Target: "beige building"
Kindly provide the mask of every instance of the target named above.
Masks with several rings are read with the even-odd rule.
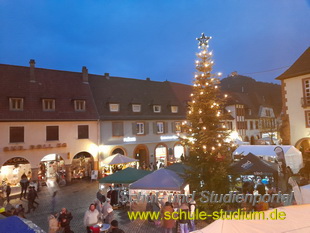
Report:
[[[88,176],[93,169],[98,169],[98,115],[93,101],[88,82],[87,69],[83,68],[85,74],[70,72],[35,68],[35,61],[30,59],[30,67],[6,65],[0,65],[0,85],[2,90],[0,96],[0,180],[17,186],[23,173],[33,180],[53,178],[63,178],[65,173],[66,180],[70,181],[73,174],[74,178]]]
[[[290,144],[295,146],[295,147],[303,152],[304,159],[310,159],[310,89],[310,46],[296,61],[291,67],[278,77],[275,79],[281,80],[283,103],[283,117],[282,115],[283,126],[281,131],[284,144]]]

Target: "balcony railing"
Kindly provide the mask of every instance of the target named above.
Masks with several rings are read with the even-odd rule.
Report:
[[[302,97],[301,100],[301,104],[303,108],[305,108],[310,107],[310,97],[305,97],[307,98]]]

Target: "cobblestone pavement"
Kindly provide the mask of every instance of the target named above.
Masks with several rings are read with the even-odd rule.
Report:
[[[77,180],[66,186],[58,188],[56,208],[59,212],[62,207],[66,207],[73,214],[73,219],[71,222],[71,229],[76,233],[82,233],[86,232],[83,222],[84,213],[88,208],[90,203],[95,199],[98,188],[98,182],[93,182],[81,180]],[[40,203],[35,212],[31,212],[25,216],[46,231],[48,231],[48,225],[47,218],[51,211],[51,200],[52,194],[55,189],[44,186],[38,194],[40,198],[36,201]],[[115,210],[115,217],[119,222],[120,228],[124,230],[127,233],[146,233],[164,232],[161,228],[157,228],[152,224],[141,220],[131,221],[128,219],[127,212],[123,210]],[[27,201],[16,198],[11,200],[11,205],[23,204],[27,211]],[[197,228],[202,228],[204,224],[200,223]]]

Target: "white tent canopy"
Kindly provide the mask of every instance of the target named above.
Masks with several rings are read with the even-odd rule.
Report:
[[[295,233],[310,233],[310,223],[309,219],[310,211],[310,204],[306,205],[297,205],[282,207],[277,208],[278,214],[280,210],[286,214],[286,218],[283,220],[270,220],[272,219],[264,220],[217,220],[206,227],[200,230],[194,231],[196,233],[260,233],[266,233],[264,232],[273,233],[282,233],[286,232]],[[267,211],[264,211],[265,217],[269,217],[271,212],[276,210],[272,209]]]
[[[122,155],[118,153],[116,154],[115,154],[104,159],[102,162],[103,163],[107,165],[111,165],[124,164],[138,161],[138,160]]]
[[[276,158],[277,156],[274,150],[279,145],[242,145],[236,149],[233,153],[233,155],[241,154],[246,155],[250,153],[251,153],[257,156],[262,156],[265,160],[269,161],[271,157],[272,158]],[[286,163],[286,165],[291,167],[291,168],[294,173],[298,173],[301,168],[303,167],[303,163],[302,154],[298,149],[291,145],[280,145],[280,146],[283,150]]]

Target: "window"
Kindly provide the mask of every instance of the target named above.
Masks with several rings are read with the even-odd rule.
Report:
[[[46,126],[46,141],[60,140],[59,139],[59,127],[57,126]]]
[[[310,128],[310,111],[305,111],[306,125],[307,128]]]
[[[119,112],[119,106],[121,105],[117,104],[109,104],[110,112]]]
[[[175,131],[176,133],[180,133],[181,131],[181,122],[175,122]]]
[[[248,109],[248,115],[252,115],[252,113],[251,109]]]
[[[139,104],[133,104],[132,107],[132,111],[135,112],[141,112],[141,105]]]
[[[250,130],[253,130],[253,121],[250,121]]]
[[[44,99],[42,100],[43,106],[43,110],[46,111],[55,111],[55,99]]]
[[[10,143],[13,143],[24,142],[24,127],[10,127]]]
[[[144,123],[140,122],[137,122],[136,125],[136,132],[138,135],[141,134],[139,135],[144,134]]]
[[[87,125],[78,125],[78,139],[88,139],[89,137],[89,126]]]
[[[153,105],[153,109],[154,113],[160,113],[161,111],[161,105]]]
[[[157,122],[156,125],[156,131],[159,135],[160,134],[164,133],[164,122]]]
[[[178,113],[178,106],[171,106],[171,112],[174,113]]]
[[[23,98],[11,98],[9,99],[10,109],[12,111],[22,111],[23,109]]]
[[[255,128],[258,129],[259,129],[259,121],[255,121]]]
[[[310,79],[307,79],[303,80],[304,96],[304,102],[305,106],[309,106],[310,104]]]
[[[74,105],[75,111],[85,111],[86,109],[86,101],[84,100],[74,100]]]
[[[266,109],[266,116],[270,117],[271,116],[270,112],[271,111]]]
[[[124,136],[123,127],[123,122],[112,122],[112,136]]]

